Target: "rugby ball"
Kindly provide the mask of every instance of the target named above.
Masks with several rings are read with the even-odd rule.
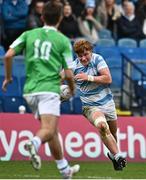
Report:
[[[61,100],[62,101],[68,100],[71,96],[71,95],[70,91],[69,86],[64,84],[65,85],[61,85],[60,89],[61,87],[61,94],[60,92]]]

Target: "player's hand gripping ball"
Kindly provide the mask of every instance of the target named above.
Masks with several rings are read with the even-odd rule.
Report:
[[[68,85],[61,85],[61,92],[60,97],[61,95],[61,101],[66,101],[70,99],[71,95],[70,90]]]

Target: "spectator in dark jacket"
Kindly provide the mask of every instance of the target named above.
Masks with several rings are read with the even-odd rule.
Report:
[[[82,10],[83,12],[85,7],[86,1],[87,0],[68,0],[71,5],[71,6],[76,17],[77,17],[81,16]]]
[[[72,39],[73,39],[77,38],[81,36],[79,29],[77,20],[75,16],[72,12],[72,8],[70,4],[68,3],[67,2],[64,6],[64,16],[59,26],[59,30],[68,37]]]
[[[128,38],[132,38],[138,41],[141,39],[143,39],[145,37],[142,31],[142,28],[140,23],[138,19],[135,14],[135,8],[133,3],[131,2],[126,2],[124,6],[124,13],[117,21],[117,30],[118,38],[123,38],[127,37]]]
[[[140,21],[144,34],[146,35],[146,0],[139,0],[138,2],[137,0],[136,7],[136,14],[138,18],[139,22]]]

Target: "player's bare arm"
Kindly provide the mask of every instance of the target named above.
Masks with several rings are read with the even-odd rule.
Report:
[[[71,69],[65,69],[64,72],[64,78],[67,82],[69,86],[71,94],[72,95],[74,95],[75,87],[75,85],[73,79],[73,73]]]
[[[100,70],[99,73],[100,75],[99,76],[95,76],[94,78],[94,82],[98,83],[99,84],[111,84],[112,82],[112,78],[110,73],[109,68],[104,68]]]
[[[5,78],[2,85],[2,90],[5,91],[7,90],[7,85],[12,82],[12,59],[15,54],[15,51],[14,50],[10,48],[7,52],[4,58],[5,66]]]
[[[89,81],[96,82],[98,84],[110,84],[112,81],[111,75],[109,70],[108,68],[104,68],[100,70],[99,73],[101,75],[96,76],[88,75],[84,73],[83,72],[76,75],[75,78],[76,80],[85,81]]]

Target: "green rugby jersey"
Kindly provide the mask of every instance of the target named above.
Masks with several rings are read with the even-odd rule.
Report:
[[[26,80],[24,88],[24,94],[39,94],[43,93],[52,92],[60,93],[60,79],[61,81],[60,72],[63,67],[65,69],[69,67],[73,60],[72,53],[72,49],[71,44],[68,38],[61,33],[57,31],[57,29],[53,27],[45,26],[43,28],[39,28],[28,31],[25,32],[14,41],[10,47],[14,49],[17,55],[18,54],[24,50],[25,55],[26,75]]]

